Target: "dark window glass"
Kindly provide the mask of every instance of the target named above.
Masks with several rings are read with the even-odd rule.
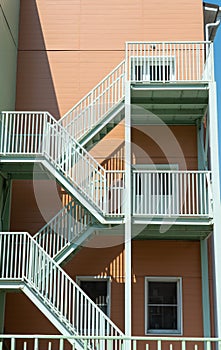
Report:
[[[158,64],[154,65],[150,65],[150,81],[169,81],[170,79],[170,66],[168,65],[161,65]]]
[[[178,304],[177,295],[177,282],[162,282],[148,281],[148,304],[147,308],[148,314],[148,330],[177,330],[178,326],[177,313]]]
[[[89,297],[91,299],[96,303],[105,314],[107,314],[107,282],[105,281],[86,281],[82,280],[81,282],[80,280],[80,286],[83,290]]]

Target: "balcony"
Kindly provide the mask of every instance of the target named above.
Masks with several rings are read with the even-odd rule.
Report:
[[[211,173],[208,171],[161,171],[133,170],[133,216],[138,217],[147,217],[152,218],[156,217],[183,218],[212,218],[212,200]]]
[[[147,83],[186,82],[206,82],[213,79],[212,71],[213,59],[213,47],[211,42],[192,42],[126,42],[126,78],[133,83]]]
[[[126,45],[126,67],[125,80],[131,83],[131,102],[133,106],[137,106],[136,111],[139,114],[142,109],[143,116],[132,115],[132,121],[134,125],[139,124],[156,124],[156,116],[165,123],[174,124],[190,124],[194,125],[196,121],[205,115],[208,104],[208,88],[209,82],[213,81],[213,44],[208,42],[129,42]]]

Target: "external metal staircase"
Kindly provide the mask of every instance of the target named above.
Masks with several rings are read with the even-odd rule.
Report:
[[[43,112],[2,112],[1,117],[0,163],[5,163],[9,167],[16,163],[33,163],[40,162],[46,171],[53,175],[56,179],[68,193],[85,207],[99,221],[104,224],[109,223],[120,223],[124,214],[121,205],[115,211],[107,198],[110,192],[114,187],[112,198],[118,192],[119,198],[123,199],[123,190],[122,183],[119,188],[112,186],[111,177],[116,184],[118,179],[122,179],[124,177],[121,171],[107,171],[85,150],[83,146],[70,135],[49,113]]]
[[[51,257],[59,264],[60,264],[72,254],[85,240],[89,238],[92,233],[96,230],[96,227],[92,215],[80,205],[76,203],[73,200],[63,208],[42,228],[36,233],[33,237],[38,244],[44,249],[47,254]]]
[[[2,232],[0,235],[0,289],[21,289],[62,334],[65,335],[106,336],[104,335],[123,336],[122,332],[62,269],[28,233],[22,233]],[[83,349],[83,344],[75,340],[74,342],[76,349]],[[90,348],[96,349],[96,344],[91,341]]]
[[[123,61],[84,97],[65,114],[58,122],[77,140],[86,148],[91,148],[97,142],[105,136],[108,131],[112,130],[113,127],[123,119],[124,115],[125,82],[125,61]]]
[[[95,231],[94,218],[106,224],[105,216],[122,218],[123,214],[119,207],[114,211],[113,199],[109,205],[107,198],[112,187],[112,193],[114,197],[121,198],[123,194],[122,182],[119,190],[111,183],[124,177],[123,172],[116,172],[106,171],[82,146],[90,148],[118,123],[123,119],[124,61],[97,86],[80,105],[85,104],[88,97],[92,104],[80,113],[78,108],[73,108],[71,113],[79,113],[77,117],[65,128],[63,126],[71,114],[69,114],[58,123],[49,113],[41,112],[5,112],[1,113],[0,144],[1,162],[11,165],[21,161],[29,163],[39,161],[46,171],[52,174],[65,189],[85,207],[72,201],[51,219],[33,238],[28,233],[0,233],[0,249],[1,253],[0,264],[0,288],[20,288],[57,328],[64,335],[112,335],[122,336],[123,334],[83,291],[79,286],[68,277],[58,264],[62,263],[70,254]],[[88,124],[81,129],[82,115],[85,121],[86,113],[90,113],[90,120],[87,119]],[[80,341],[74,340],[76,349],[82,349],[83,345]],[[101,88],[105,88],[100,97],[96,95]],[[69,133],[73,131],[74,125],[78,134],[74,133],[74,137]],[[93,350],[96,346],[92,340],[90,346]],[[78,137],[81,144],[74,139]]]
[[[17,164],[40,164],[42,171],[53,175],[61,186],[75,199],[64,208],[32,238],[28,233],[0,233],[0,288],[20,288],[53,323],[63,335],[122,336],[123,334],[112,322],[69,277],[58,264],[65,260],[70,253],[94,231],[94,218],[102,224],[124,223],[124,207],[125,173],[119,170],[106,170],[87,152],[124,118],[125,96],[125,78],[133,84],[137,84],[137,90],[150,87],[150,83],[190,83],[210,80],[209,74],[202,76],[206,46],[205,43],[160,43],[128,43],[126,47],[126,61],[122,62],[89,93],[57,122],[48,112],[2,112],[0,118],[0,165],[5,164],[8,171]],[[133,216],[138,219],[148,218],[148,216],[171,217],[203,216],[210,217],[210,195],[208,190],[210,183],[210,173],[201,172],[143,171],[133,171],[133,211]],[[163,182],[180,195],[162,196],[160,187]],[[155,195],[147,199],[146,195],[151,187],[156,190]],[[83,345],[80,341],[75,341],[76,348],[80,350]],[[90,347],[95,350],[96,345],[92,340]],[[134,99],[138,93],[134,90]],[[158,67],[163,66],[162,73]],[[164,205],[155,205],[159,202]]]

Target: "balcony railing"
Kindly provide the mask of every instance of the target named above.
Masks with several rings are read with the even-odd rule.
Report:
[[[213,80],[213,54],[213,46],[211,42],[126,42],[126,74],[127,80],[134,82],[144,82],[148,83],[153,82],[161,83],[172,82],[195,82]]]
[[[220,349],[221,343],[221,338],[213,338],[169,337],[142,337],[110,336],[106,337],[98,336],[92,336],[88,337],[84,336],[73,336],[49,335],[12,335],[4,334],[0,336],[0,349],[16,350],[14,349],[23,350],[53,349],[62,350],[68,348],[68,343],[75,344],[74,349],[89,349],[94,348],[98,349],[123,350],[127,349],[140,350],[159,350],[163,349],[176,350],[203,350]]]
[[[193,217],[212,217],[212,211],[211,204],[212,200],[211,179],[211,173],[208,171],[151,171],[133,170],[133,215],[138,216],[148,216]]]

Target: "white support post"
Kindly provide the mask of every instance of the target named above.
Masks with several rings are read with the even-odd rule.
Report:
[[[130,82],[126,81],[125,86],[125,186],[126,190],[125,197],[125,336],[131,336],[131,321],[132,317],[131,306],[131,281],[132,283],[131,274],[131,192],[132,188],[131,179],[131,115],[130,92]]]
[[[213,244],[214,248],[213,253],[214,293],[215,334],[216,337],[221,337],[221,253],[221,235],[220,233],[221,229],[220,220],[221,215],[220,192],[220,172],[219,165],[218,142],[218,127],[217,108],[216,87],[216,83],[213,81],[209,83],[209,122],[211,157],[212,182],[213,190],[213,211],[214,219],[213,240]]]

